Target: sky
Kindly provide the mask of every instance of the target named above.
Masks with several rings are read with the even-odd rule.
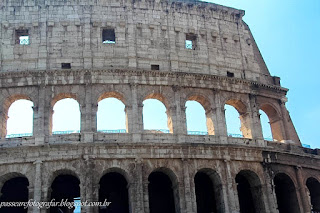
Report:
[[[320,94],[320,84],[318,78],[320,71],[320,0],[308,0],[304,1],[292,0],[214,0],[210,2],[245,10],[244,20],[249,26],[270,72],[274,76],[281,76],[281,85],[289,90],[287,95],[288,99],[286,106],[290,113],[294,125],[303,144],[308,144],[315,148],[320,148],[320,142],[316,134],[320,129]],[[119,101],[108,99],[99,102],[99,109],[98,130],[109,129],[125,129],[124,105]],[[73,110],[79,105],[73,100],[64,100],[65,104],[57,103],[54,109],[53,131],[79,130],[79,123],[71,121],[79,121],[79,110]],[[144,102],[144,108],[143,117],[146,129],[167,129],[165,107],[157,100],[149,100]],[[8,134],[32,132],[32,128],[19,127],[20,124],[32,122],[32,114],[25,113],[21,108],[13,109],[18,105],[16,101],[9,110]],[[188,130],[195,131],[206,131],[204,111],[197,102],[192,101],[187,103],[187,122]],[[227,123],[231,123],[228,127],[228,133],[240,134],[237,112],[227,106],[226,111]],[[264,137],[270,138],[271,134],[266,115],[261,112],[262,116]],[[31,109],[32,103],[23,102],[23,108]],[[119,119],[118,115],[122,113],[123,117]]]
[[[320,80],[319,76],[320,72],[320,0],[251,0],[211,0],[211,2],[239,9],[245,10],[244,20],[249,26],[265,61],[271,75],[280,77],[282,86],[289,89],[287,96],[288,100],[286,106],[302,143],[311,145],[312,148],[320,148],[320,140],[316,134],[320,129]]]

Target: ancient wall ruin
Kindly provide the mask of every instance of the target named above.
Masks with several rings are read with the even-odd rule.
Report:
[[[148,213],[164,207],[163,212],[190,213],[197,212],[218,212],[222,213],[251,212],[320,212],[320,197],[317,191],[320,179],[318,150],[303,148],[285,106],[287,89],[282,87],[278,77],[271,76],[266,66],[248,27],[242,20],[244,11],[204,2],[103,0],[99,1],[51,1],[11,0],[0,2],[0,181],[1,194],[0,201],[17,200],[11,186],[22,187],[26,196],[20,199],[33,199],[37,201],[49,201],[53,198],[60,199],[57,192],[68,182],[73,187],[68,198],[80,197],[81,201],[99,201],[111,191],[110,180],[120,187],[111,193],[128,194],[115,203],[115,212]],[[108,97],[115,97],[124,103],[127,120],[126,133],[103,133],[97,131],[97,102]],[[52,116],[54,103],[65,98],[73,98],[80,104],[81,126],[80,133],[52,135]],[[12,103],[21,99],[32,100],[34,116],[32,136],[7,138],[8,111]],[[162,102],[167,109],[169,133],[150,132],[143,129],[142,102],[147,99],[156,99]],[[186,126],[185,103],[189,100],[197,101],[204,107],[207,120],[208,135],[189,135]],[[231,137],[227,132],[224,109],[225,104],[233,106],[240,114],[242,137]],[[274,141],[265,140],[262,135],[259,110],[263,110],[269,117]],[[81,212],[104,212],[97,207],[83,206]],[[29,207],[27,212],[50,212],[45,208]]]

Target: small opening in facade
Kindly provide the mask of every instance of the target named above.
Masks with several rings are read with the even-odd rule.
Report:
[[[160,69],[159,65],[151,65],[151,70],[159,70]]]
[[[227,77],[234,77],[234,73],[230,72],[227,72]]]
[[[30,43],[29,35],[28,30],[24,29],[23,30],[21,29],[17,30],[16,31],[16,44],[25,45],[29,45]]]
[[[227,43],[227,38],[223,38],[224,42]]]
[[[103,29],[102,32],[102,42],[105,44],[114,44],[115,42],[115,33],[114,29]]]
[[[186,38],[185,45],[186,49],[191,49],[195,50],[196,48],[196,44],[197,36],[194,34],[186,34]]]
[[[61,63],[61,68],[64,69],[71,69],[71,63]]]

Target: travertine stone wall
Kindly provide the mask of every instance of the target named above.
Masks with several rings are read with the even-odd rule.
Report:
[[[242,20],[243,11],[203,2],[134,1],[119,1],[111,0],[89,1],[44,1],[22,0],[24,1],[2,1],[0,6],[0,59],[0,71],[23,71],[28,70],[61,69],[61,63],[71,63],[72,69],[100,69],[108,67],[126,67],[142,69],[150,69],[152,64],[160,65],[160,70],[165,71],[202,73],[226,76],[228,72],[232,72],[236,78],[248,79],[270,84],[274,83],[267,69],[251,35],[250,30]],[[116,36],[116,44],[102,44],[102,32],[103,28],[114,28]],[[22,46],[16,43],[16,32],[20,29],[28,30],[30,37],[30,45]],[[185,49],[185,40],[188,33],[196,34],[196,50]]]
[[[306,182],[311,176],[320,182],[320,164],[319,151],[303,148],[285,105],[287,89],[280,86],[280,78],[271,76],[247,25],[242,20],[244,11],[204,2],[186,1],[77,0],[64,1],[48,0],[12,0],[0,1],[0,188],[13,177],[26,177],[29,182],[29,198],[38,201],[51,201],[51,184],[58,175],[67,174],[74,176],[80,180],[81,201],[97,201],[99,196],[99,182],[102,176],[110,172],[122,174],[128,183],[130,213],[149,213],[148,178],[153,171],[161,171],[170,178],[173,187],[176,213],[195,213],[197,209],[194,177],[199,171],[207,174],[216,184],[214,189],[222,192],[218,204],[222,213],[240,213],[236,176],[240,173],[248,180],[260,213],[278,213],[274,179],[279,174],[286,174],[293,182],[299,207],[298,212],[310,213],[311,207]],[[127,119],[127,134],[108,134],[97,132],[97,102],[108,97],[116,98],[124,102]],[[67,135],[52,135],[52,116],[54,103],[64,98],[73,98],[79,103],[81,115],[81,132]],[[6,138],[8,111],[12,103],[20,99],[27,99],[34,103],[33,135],[29,137]],[[142,101],[150,98],[159,99],[167,107],[169,134],[143,131]],[[198,101],[206,111],[208,135],[187,135],[185,105],[188,100]],[[224,111],[225,103],[234,106],[240,114],[242,138],[228,137]],[[260,108],[269,116],[274,141],[264,141],[262,134],[259,112]],[[102,29],[115,29],[116,44],[102,44]],[[16,30],[29,30],[30,45],[16,44]],[[186,34],[192,34],[196,39],[195,49],[185,49]],[[98,207],[83,207],[81,212],[98,213]],[[44,213],[49,210],[29,207],[27,212]],[[60,63],[71,63],[71,69],[63,70]],[[151,71],[151,65],[159,65],[160,70]]]

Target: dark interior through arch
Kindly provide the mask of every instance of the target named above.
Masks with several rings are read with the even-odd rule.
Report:
[[[242,170],[237,174],[236,179],[238,195],[240,207],[240,212],[243,213],[266,213],[266,210],[265,205],[263,199],[262,187],[260,179],[257,174],[249,170]]]
[[[222,193],[221,192],[222,188],[219,180],[212,180],[209,175],[204,172],[198,172],[195,176],[194,180],[195,184],[196,199],[197,205],[197,213],[222,213],[223,211]]]
[[[314,178],[308,178],[307,182],[306,183],[307,187],[309,191],[311,206],[311,212],[315,212],[316,213],[320,212],[320,183]]]
[[[51,194],[51,200],[55,198],[55,202],[58,202],[64,200],[64,201],[68,200],[68,202],[72,202],[76,199],[80,198],[80,185],[79,187],[80,181],[75,176],[71,175],[58,175],[54,180],[51,186],[52,191]],[[74,207],[70,209],[67,207],[51,207],[50,209],[50,213],[62,213],[60,212],[66,213],[73,212]]]
[[[103,203],[106,198],[107,202],[111,202],[112,203],[108,206],[104,207],[100,207],[99,212],[100,213],[129,213],[129,208],[127,182],[125,178],[120,174],[115,172],[110,172],[103,176],[100,180],[99,197],[99,201]]]
[[[297,196],[295,187],[293,182],[287,174],[279,173],[281,174],[277,174],[274,178],[275,189],[278,207],[279,213],[300,213],[300,211]]]
[[[2,194],[0,198],[0,202],[27,202],[28,200],[28,189],[29,183],[27,178],[23,177],[15,177],[5,182],[1,190]],[[0,208],[0,213],[27,213],[28,209],[23,207],[4,207]]]
[[[148,180],[149,180],[148,190],[149,192],[149,203],[150,213],[175,213],[175,208],[174,195],[172,187],[173,186],[171,181],[169,177],[165,174],[161,172],[152,172],[149,176]]]
[[[254,205],[253,194],[252,196],[251,188],[250,184],[247,178],[243,175],[239,173],[238,175],[237,173],[236,179],[238,195],[240,207],[240,212],[243,213],[256,213]]]

